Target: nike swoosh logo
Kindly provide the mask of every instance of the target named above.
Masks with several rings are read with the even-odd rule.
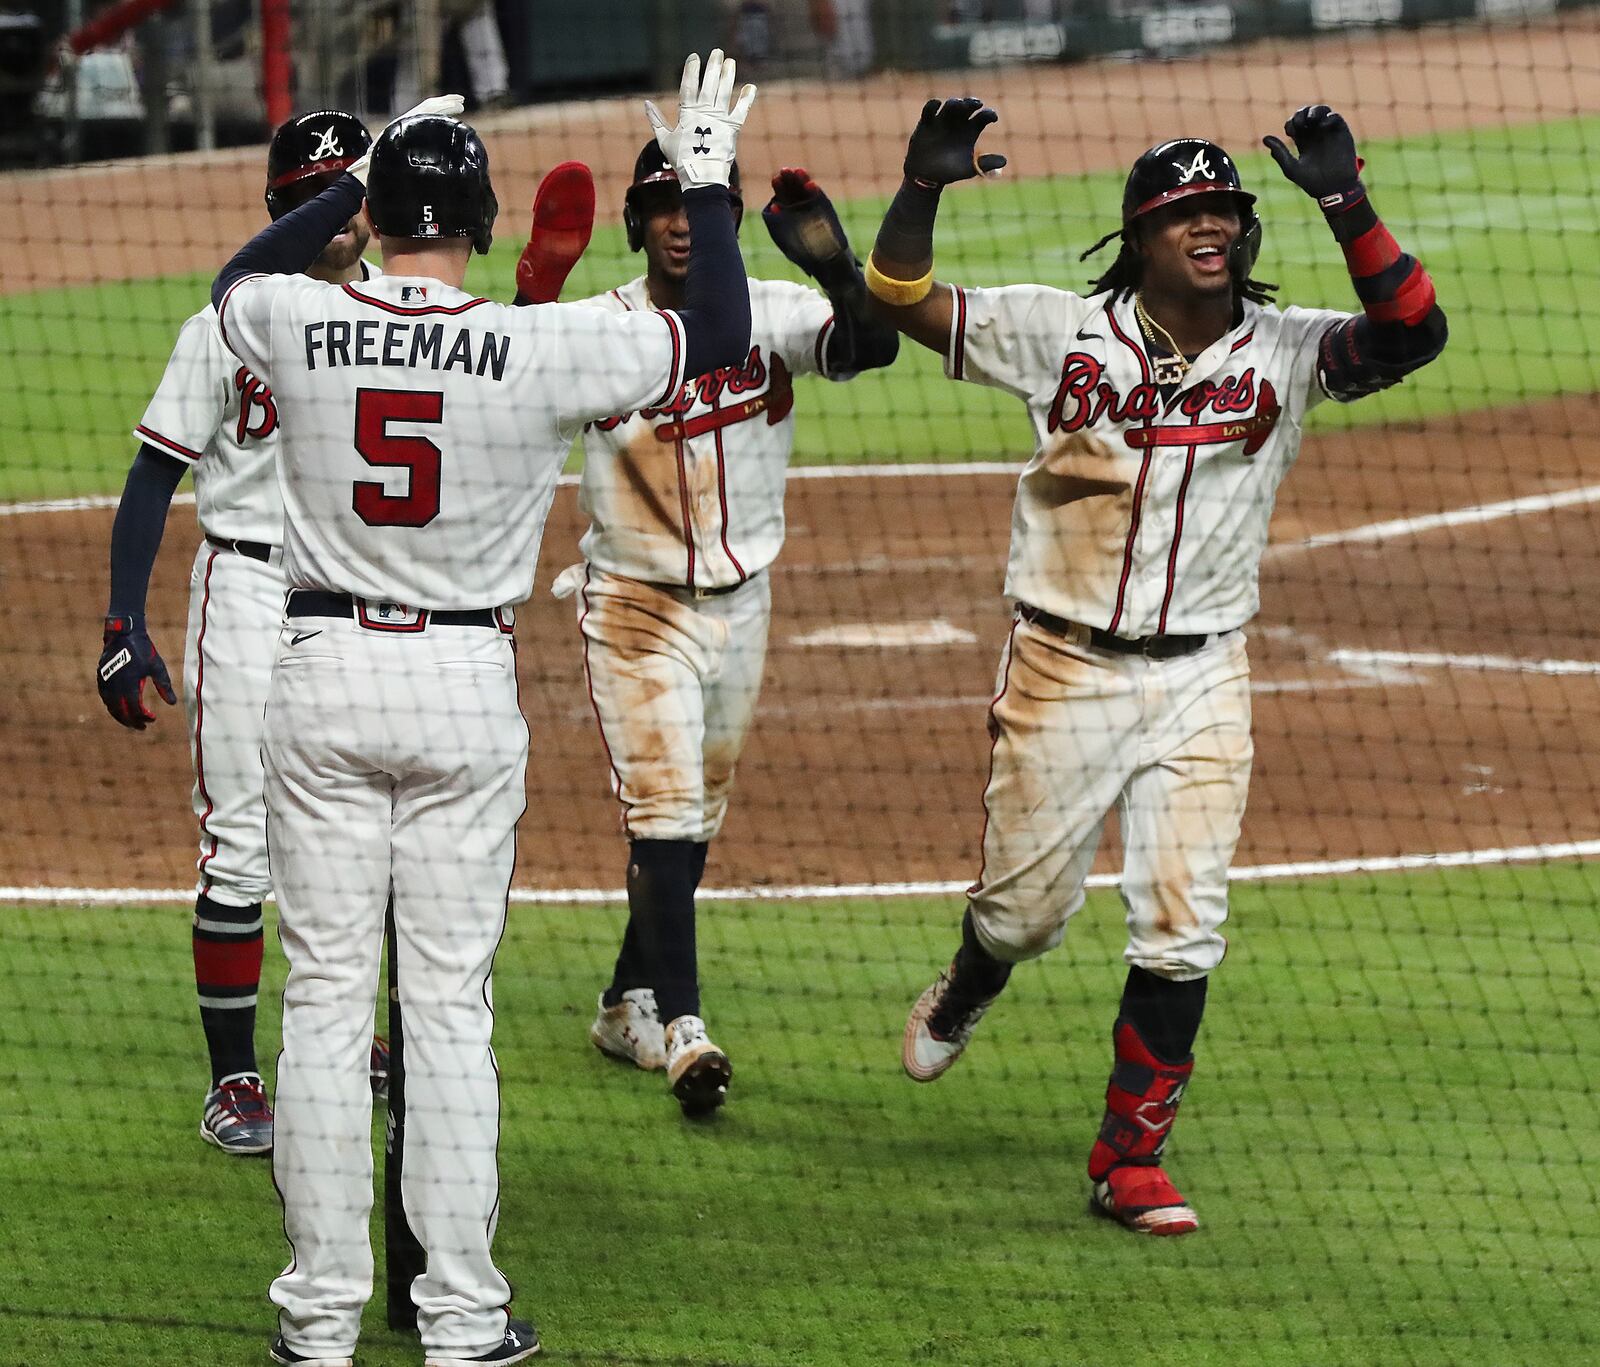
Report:
[[[298,633],[291,639],[291,645],[297,645],[316,636],[321,634],[321,629],[311,631]]]
[[[1076,334],[1076,340],[1085,341],[1093,340],[1098,341],[1102,341],[1105,339],[1099,334],[1089,333],[1080,329]]]

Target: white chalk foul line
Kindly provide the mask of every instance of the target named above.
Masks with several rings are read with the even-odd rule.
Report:
[[[1533,844],[1489,849],[1239,866],[1229,870],[1231,882],[1255,882],[1359,874],[1373,874],[1572,860],[1600,856],[1600,838],[1569,842]],[[960,895],[971,885],[964,881],[908,881],[904,882],[739,887],[699,890],[697,898],[707,901],[776,901]],[[194,896],[192,889],[0,887],[0,903],[75,903],[97,905],[145,905],[186,902]],[[625,903],[624,889],[513,889],[509,900],[516,905],[592,905]],[[1089,888],[1111,888],[1119,882],[1116,874],[1094,874],[1086,881]]]
[[[1376,650],[1339,648],[1329,652],[1325,658],[1330,662],[1355,665],[1390,665],[1402,668],[1443,668],[1473,671],[1507,672],[1556,676],[1585,676],[1600,675],[1600,661],[1560,659],[1527,659],[1500,655],[1420,651]]]
[[[1271,558],[1287,553],[1341,544],[1378,543],[1449,527],[1481,524],[1532,513],[1556,510],[1600,502],[1600,484],[1554,492],[1525,496],[1488,504],[1476,505],[1430,514],[1384,521],[1317,535],[1297,541],[1268,547],[1266,557]]]

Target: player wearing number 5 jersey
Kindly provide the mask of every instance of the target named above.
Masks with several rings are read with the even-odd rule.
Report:
[[[129,475],[112,533],[110,602],[97,684],[113,718],[135,730],[156,720],[140,694],[147,677],[167,704],[175,702],[166,669],[145,627],[146,592],[172,495],[187,470],[193,469],[198,519],[203,535],[191,575],[184,683],[194,775],[193,806],[200,827],[199,880],[192,934],[194,971],[212,1074],[200,1121],[200,1136],[231,1155],[261,1154],[273,1147],[273,1117],[255,1058],[254,1027],[263,953],[262,904],[270,892],[260,754],[262,719],[285,588],[281,568],[283,510],[274,467],[281,423],[275,398],[265,382],[223,345],[215,308],[209,305],[184,323],[161,382],[135,431],[142,444]],[[346,112],[322,110],[295,116],[276,130],[268,150],[266,204],[274,220],[315,196],[369,149],[372,139],[361,121]],[[334,285],[362,281],[377,273],[360,259],[369,232],[354,215],[306,269],[307,277]]]
[[[736,364],[692,376],[661,401],[609,416],[587,430],[580,501],[592,524],[581,542],[585,561],[557,579],[557,594],[576,594],[587,682],[629,843],[627,886],[630,914],[611,983],[602,994],[590,1035],[597,1048],[647,1070],[665,1069],[672,1092],[689,1116],[713,1110],[725,1100],[732,1069],[701,1020],[694,900],[709,848],[724,820],[735,771],[760,690],[771,605],[768,574],[783,542],[785,474],[794,439],[794,380],[817,373],[838,381],[894,360],[899,343],[894,329],[869,316],[862,275],[830,202],[806,171],[789,167],[777,176],[762,219],[781,249],[827,292],[783,281],[751,280],[752,342]],[[640,316],[681,304],[692,237],[678,175],[653,142],[640,153],[623,212],[631,246],[646,253],[646,275],[586,302],[618,316]]]
[[[1258,572],[1277,486],[1298,453],[1305,415],[1326,397],[1347,403],[1393,384],[1440,354],[1447,330],[1428,275],[1379,222],[1361,184],[1354,142],[1343,118],[1324,106],[1299,110],[1285,127],[1300,153],[1267,139],[1286,176],[1317,199],[1349,266],[1362,314],[1274,306],[1270,287],[1252,279],[1262,227],[1230,157],[1216,144],[1188,137],[1154,146],[1135,162],[1125,190],[1117,260],[1085,296],[1032,284],[984,290],[932,285],[932,225],[942,185],[1003,166],[1004,157],[975,154],[978,133],[997,116],[972,99],[929,104],[909,144],[905,180],[881,228],[867,279],[889,315],[908,335],[943,354],[949,377],[1002,388],[1027,404],[1037,443],[1017,489],[1006,590],[1016,609],[988,721],[993,744],[982,858],[953,965],[916,1003],[903,1036],[902,1064],[913,1079],[930,1082],[953,1064],[1015,965],[1055,947],[1078,908],[1107,814],[1116,807],[1123,839],[1128,973],[1113,1033],[1114,1058],[1103,1123],[1089,1157],[1093,1209],[1140,1233],[1184,1234],[1199,1222],[1160,1164],[1190,1074],[1209,975],[1223,960],[1228,867],[1239,835],[1252,757],[1248,663],[1242,629],[1258,609]]]
[[[372,1198],[371,1111],[364,1033],[376,987],[386,905],[392,898],[398,989],[404,999],[409,1108],[403,1206],[427,1260],[411,1288],[428,1367],[520,1361],[539,1350],[533,1326],[509,1315],[510,1288],[490,1253],[498,1211],[499,1080],[491,1047],[491,966],[504,924],[529,741],[517,698],[510,613],[530,592],[541,532],[569,445],[586,421],[664,401],[689,373],[735,363],[748,350],[749,308],[725,180],[753,88],[733,104],[733,64],[713,53],[701,84],[698,58],[685,67],[682,135],[664,128],[661,142],[686,182],[696,247],[682,309],[620,316],[568,305],[515,310],[461,289],[472,249],[488,252],[497,207],[483,143],[455,119],[459,97],[430,101],[383,132],[369,157],[316,200],[267,229],[230,260],[212,287],[224,341],[273,388],[283,419],[278,466],[285,511],[284,572],[289,591],[266,707],[264,762],[272,866],[287,964],[274,1169],[293,1257],[270,1293],[280,1311],[275,1360],[333,1367],[351,1361],[374,1271],[367,1226]],[[363,212],[380,245],[387,275],[339,288],[294,275],[363,201]]]

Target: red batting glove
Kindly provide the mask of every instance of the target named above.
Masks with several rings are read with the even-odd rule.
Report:
[[[516,268],[517,304],[555,302],[566,280],[590,241],[595,217],[595,189],[592,173],[585,164],[571,160],[554,167],[543,179],[534,197],[532,229]]]

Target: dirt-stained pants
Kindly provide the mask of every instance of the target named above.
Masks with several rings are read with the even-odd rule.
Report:
[[[1068,920],[1080,909],[1106,815],[1117,806],[1125,850],[1121,888],[1129,934],[1125,961],[1175,981],[1201,978],[1219,965],[1227,945],[1219,930],[1227,916],[1227,871],[1239,837],[1252,761],[1250,691],[1244,636],[1232,631],[1190,655],[1167,660],[1112,654],[1070,641],[1018,618],[1002,655],[989,725],[994,741],[991,776],[985,793],[984,867],[968,895],[977,933],[990,954],[1010,963],[1037,957],[1060,943]]]
[[[770,583],[764,572],[727,595],[696,597],[579,565],[561,575],[555,590],[561,597],[575,589],[588,686],[611,769],[612,785],[623,806],[623,826],[629,838],[710,842],[723,825],[737,762],[752,719],[761,684],[770,615]]]

